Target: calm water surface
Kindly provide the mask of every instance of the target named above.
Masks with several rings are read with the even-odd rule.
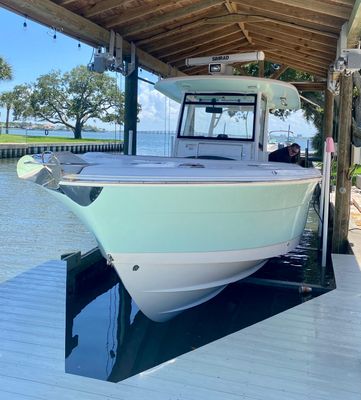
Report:
[[[96,242],[92,234],[79,222],[77,218],[48,192],[37,185],[18,179],[16,172],[17,159],[0,159],[0,210],[1,226],[0,230],[2,250],[0,254],[0,282],[9,278],[29,268],[51,259],[59,259],[62,254],[74,251],[88,251],[96,246]],[[169,149],[172,141],[170,133],[140,133],[138,137],[137,153],[145,155],[169,155]],[[119,139],[119,133],[109,132],[84,132],[84,138],[110,139],[115,138]],[[71,137],[71,133],[63,131],[49,131],[49,137],[64,136]],[[44,136],[44,131],[28,131],[28,136]],[[9,133],[23,135],[26,131],[19,129],[14,129]]]
[[[1,228],[0,281],[7,279],[29,268],[51,259],[59,259],[62,254],[76,250],[86,251],[95,247],[96,243],[91,233],[84,228],[72,213],[66,209],[47,192],[37,185],[18,179],[16,173],[16,159],[0,159],[0,208]]]
[[[68,277],[68,286],[66,320],[66,354],[65,369],[69,373],[115,382],[117,382],[139,373],[148,374],[147,370],[152,367],[161,368],[160,364],[164,362],[174,363],[176,357],[277,314],[334,288],[332,270],[319,268],[319,252],[314,247],[316,239],[315,231],[316,225],[315,215],[311,211],[308,224],[299,247],[286,255],[272,259],[252,277],[253,281],[244,280],[230,285],[212,300],[185,311],[171,320],[163,323],[153,322],[140,311],[122,284],[114,271],[105,266],[98,266],[98,275],[94,276],[95,268],[91,268],[88,279],[83,275],[75,282]],[[255,278],[263,280],[267,279],[291,282],[293,285],[275,286],[254,283]],[[254,337],[254,346],[265,346],[265,337],[272,337],[273,332],[260,332],[261,338]],[[252,363],[252,349],[246,354],[240,354],[230,349],[228,357],[247,359]],[[308,284],[313,286],[313,292],[298,290]],[[208,360],[203,360],[205,367]]]

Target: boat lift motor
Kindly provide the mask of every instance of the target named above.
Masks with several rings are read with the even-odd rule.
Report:
[[[93,63],[88,64],[88,70],[99,73],[104,73],[105,71],[109,71],[118,72],[125,76],[129,76],[133,72],[135,68],[135,46],[133,42],[131,44],[131,62],[129,63],[123,61],[123,38],[117,33],[111,30],[110,37],[109,48],[104,50],[101,46],[94,55]]]

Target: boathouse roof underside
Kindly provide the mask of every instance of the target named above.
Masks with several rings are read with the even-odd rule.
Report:
[[[188,67],[184,63],[186,58],[262,50],[266,60],[280,64],[280,70],[290,68],[306,72],[320,78],[326,78],[329,66],[336,59],[337,43],[343,24],[349,48],[356,48],[361,35],[361,0],[183,0],[177,1],[159,0],[30,0],[0,0],[0,5],[41,23],[58,29],[71,36],[94,46],[108,46],[111,30],[121,35],[124,40],[123,48],[124,54],[129,54],[131,41],[135,44],[140,66],[163,76],[186,74],[193,75],[206,72],[206,66]]]

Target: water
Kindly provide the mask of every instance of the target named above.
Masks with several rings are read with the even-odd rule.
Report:
[[[0,282],[10,278],[27,269],[51,259],[59,259],[62,254],[74,251],[86,252],[96,246],[96,242],[92,234],[81,224],[77,218],[48,192],[37,185],[18,179],[16,173],[16,167],[17,159],[0,159],[0,203],[2,252],[0,254]],[[169,133],[140,133],[138,139],[138,154],[168,155],[171,141]],[[83,137],[96,138],[111,138],[112,132],[85,132]],[[71,137],[71,133],[64,131],[50,131],[49,136],[66,136]],[[33,135],[44,135],[44,131],[27,131]],[[10,130],[12,134],[24,134],[24,130]]]
[[[94,267],[88,279],[84,275],[75,283],[69,279],[69,291],[67,295],[66,352],[66,372],[113,382],[118,382],[138,373],[143,372],[164,362],[172,363],[177,356],[191,351],[213,341],[277,314],[334,288],[332,271],[320,269],[318,259],[319,253],[313,249],[317,236],[315,215],[311,212],[305,233],[298,249],[284,256],[273,259],[250,278],[281,280],[316,285],[322,284],[326,287],[310,293],[302,293],[297,285],[280,287],[261,285],[245,280],[230,285],[212,300],[186,311],[169,321],[162,323],[152,322],[140,311],[125,289],[114,271],[104,266],[98,266],[98,274],[94,276]]]
[[[174,132],[151,132],[139,131],[137,134],[137,153],[145,155],[155,155],[166,156],[170,154],[171,143],[174,138],[175,134]],[[113,131],[105,131],[95,132],[85,131],[81,133],[84,139],[124,140],[124,133],[117,130]],[[10,129],[9,134],[22,135],[45,137],[44,130],[34,130],[14,129]],[[297,137],[291,136],[290,140],[298,143],[303,151],[307,148],[311,151],[313,151],[312,142],[312,138],[302,137]],[[57,130],[49,130],[47,137],[60,137],[73,138],[73,133],[69,131]],[[283,143],[287,140],[287,136],[277,136],[272,133],[271,138],[278,142]]]
[[[137,154],[146,155],[169,156],[172,142],[174,136],[174,132],[147,132],[141,131],[137,133]],[[124,136],[123,132],[119,132],[119,130],[113,131],[89,132],[85,131],[81,133],[84,139],[116,140],[123,140]],[[44,130],[35,130],[13,129],[9,129],[10,134],[25,136],[25,143],[28,136],[45,137]],[[69,131],[57,130],[50,130],[46,138],[58,137],[73,138],[73,133]]]
[[[54,201],[53,196],[37,185],[18,179],[16,173],[16,159],[0,159],[0,185],[1,189],[0,197],[1,233],[0,274],[0,281],[5,280],[31,267],[51,259],[59,259],[61,254],[76,250],[87,251],[94,247],[96,243],[91,233],[84,228],[73,214],[62,206],[58,201]]]

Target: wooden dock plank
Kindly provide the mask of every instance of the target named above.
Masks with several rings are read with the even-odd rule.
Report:
[[[252,326],[230,335],[119,383],[115,384],[64,373],[65,333],[65,262],[55,261],[42,265],[0,285],[0,400],[7,400],[65,400],[69,399],[90,400],[110,399],[135,400],[141,399],[226,400],[242,399],[257,400],[307,400],[361,400],[361,269],[353,256],[333,255],[337,289]]]

